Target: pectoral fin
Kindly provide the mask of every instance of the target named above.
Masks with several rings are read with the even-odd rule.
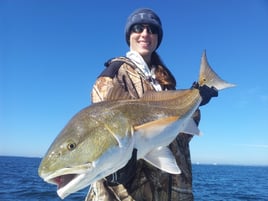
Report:
[[[134,130],[138,132],[142,135],[147,138],[151,138],[157,135],[163,131],[167,126],[173,123],[178,120],[179,117],[175,116],[170,116],[172,117],[168,117],[160,119],[153,121],[137,126],[134,127]]]
[[[169,148],[161,146],[161,147],[156,148],[154,149],[145,156],[144,159],[146,161],[157,168],[168,173],[173,174],[180,174],[181,172],[180,168],[179,168],[173,155]]]

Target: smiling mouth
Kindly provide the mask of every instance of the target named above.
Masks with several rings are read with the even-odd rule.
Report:
[[[143,46],[149,46],[151,44],[149,42],[141,41],[138,43]]]

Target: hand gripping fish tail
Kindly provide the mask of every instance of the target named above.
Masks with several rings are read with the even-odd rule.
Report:
[[[214,72],[207,62],[205,51],[202,56],[199,79],[198,84],[190,89],[171,90],[167,91],[151,92],[145,93],[143,97],[139,99],[115,100],[99,102],[86,107],[77,113],[65,126],[53,142],[46,153],[41,162],[38,171],[39,175],[45,182],[53,184],[57,186],[57,193],[63,199],[72,193],[84,188],[124,167],[128,162],[132,155],[134,149],[137,149],[137,159],[143,159],[152,165],[170,174],[180,174],[180,169],[177,164],[175,159],[168,146],[176,137],[181,132],[193,135],[199,134],[199,130],[193,121],[192,116],[199,106],[203,104],[205,99],[217,96],[217,91],[234,86],[234,85],[224,81]],[[209,91],[211,89],[216,91],[216,93]]]

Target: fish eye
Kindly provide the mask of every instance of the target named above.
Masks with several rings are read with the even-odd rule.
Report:
[[[74,150],[76,147],[76,143],[72,142],[73,143],[69,143],[67,146],[67,149],[70,151]]]

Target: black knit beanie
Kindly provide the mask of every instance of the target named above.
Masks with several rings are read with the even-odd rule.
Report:
[[[126,23],[125,30],[126,41],[129,46],[130,44],[130,34],[132,26],[136,24],[150,24],[155,26],[158,30],[158,40],[157,49],[161,43],[163,35],[163,33],[161,21],[157,14],[153,11],[150,9],[144,8],[140,8],[142,9],[135,10],[128,18]]]

